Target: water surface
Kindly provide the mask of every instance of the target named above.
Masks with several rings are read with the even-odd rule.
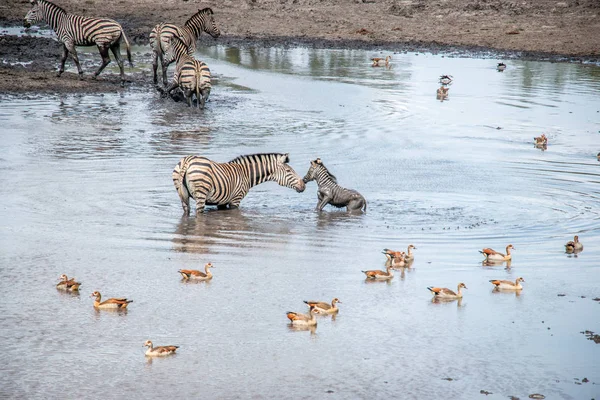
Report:
[[[423,54],[394,54],[392,69],[370,67],[369,58],[380,53],[338,50],[231,48],[218,46],[201,48],[198,57],[208,63],[215,78],[210,102],[201,113],[159,98],[154,91],[135,88],[121,94],[42,96],[31,99],[1,96],[0,255],[0,338],[5,347],[1,354],[0,395],[9,397],[48,398],[73,395],[79,398],[166,397],[195,398],[477,398],[484,389],[497,399],[543,392],[548,398],[583,399],[600,395],[600,347],[579,332],[600,332],[599,276],[600,270],[600,165],[595,156],[600,150],[600,67],[511,60],[503,74],[494,70],[497,60],[453,58]],[[316,184],[310,183],[302,195],[268,182],[252,190],[238,210],[209,212],[184,218],[170,173],[182,155],[199,154],[221,161],[256,152],[290,152],[291,165],[303,176],[313,158],[320,157],[344,186],[359,190],[368,199],[368,213],[354,217],[329,207],[315,214]],[[417,247],[415,264],[388,283],[366,283],[360,270],[383,268],[382,248],[405,249],[410,242]],[[302,300],[327,300],[342,299],[337,319],[322,318],[314,332],[290,330],[284,312],[307,310]],[[134,300],[127,313],[95,312],[89,294],[97,289],[106,297],[127,297]],[[511,266],[483,267],[478,249],[489,246],[501,251],[511,242],[516,248]],[[455,288],[459,281],[469,286],[462,302],[431,303],[427,285]],[[201,267],[210,260],[215,266],[211,283],[182,284],[176,270]],[[146,360],[142,343],[181,345],[178,355],[164,359]],[[81,296],[64,295],[54,289],[59,274],[75,275],[83,284]],[[523,293],[494,293],[488,279],[526,279]],[[436,101],[437,77],[443,73],[455,76],[446,101]],[[565,254],[563,245],[577,233],[586,247],[577,257]],[[550,139],[546,151],[533,147],[533,137],[545,133]],[[148,68],[148,59],[136,63],[139,68]]]

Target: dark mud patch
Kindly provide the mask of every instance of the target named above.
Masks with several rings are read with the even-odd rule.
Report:
[[[26,93],[30,94],[43,93],[105,93],[120,92],[132,86],[147,86],[152,89],[151,78],[151,71],[132,70],[125,62],[125,75],[126,79],[125,88],[121,88],[120,76],[108,70],[104,70],[97,79],[93,79],[94,72],[98,69],[101,59],[99,53],[85,54],[79,53],[81,65],[84,72],[82,80],[77,73],[65,72],[58,78],[57,73],[63,46],[54,39],[25,36],[1,36],[0,41],[0,92],[7,93]],[[73,62],[70,57],[66,62],[66,68],[73,66]],[[117,64],[113,60],[109,66]]]

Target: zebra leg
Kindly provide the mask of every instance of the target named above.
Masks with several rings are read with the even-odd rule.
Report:
[[[57,76],[60,77],[64,71],[64,68],[66,60],[68,57],[69,52],[66,46],[66,45],[63,44],[63,54],[61,60],[61,62]]]
[[[65,46],[68,51],[71,55],[75,63],[78,70],[80,80],[84,79],[83,78],[83,70],[82,70],[74,44],[70,42],[66,43],[65,42]],[[62,69],[64,70],[64,63]]]
[[[102,63],[101,65],[95,74],[94,73],[93,79],[96,79],[97,77],[110,62],[111,61],[109,56],[108,49],[109,48],[104,45],[98,45],[98,48],[100,52],[100,54],[102,58]]]
[[[110,48],[116,60],[120,70],[121,83],[121,87],[124,87],[125,82],[124,71],[123,60],[121,59],[120,50],[120,43],[118,40],[117,42],[113,44]]]
[[[204,212],[205,205],[206,201],[206,198],[203,196],[196,198],[196,215],[198,215]]]
[[[160,55],[161,66],[163,75],[163,84],[166,86],[168,83],[167,72],[169,64],[165,63],[164,57],[162,53]]]
[[[320,200],[318,204],[317,203],[316,211],[322,211],[326,204],[327,205],[332,199],[332,198],[328,196],[325,196],[321,199]]]
[[[155,85],[158,83],[157,68],[158,70],[158,53],[155,51],[153,51],[153,60],[152,64],[153,70],[153,81]]]

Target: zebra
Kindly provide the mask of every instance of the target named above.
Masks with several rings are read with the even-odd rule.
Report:
[[[165,95],[167,95],[176,88],[180,87],[190,107],[192,106],[192,98],[195,93],[198,108],[204,108],[205,103],[209,96],[211,91],[211,77],[210,70],[204,62],[195,59],[187,53],[187,47],[180,37],[176,36],[171,39],[166,53],[169,57],[173,56],[177,61],[176,67],[172,83],[165,89],[158,87],[156,88]]]
[[[196,42],[203,31],[215,38],[220,37],[220,31],[214,20],[212,8],[205,8],[200,10],[187,20],[182,28],[173,24],[163,23],[157,24],[152,30],[149,36],[149,40],[153,53],[153,74],[154,84],[158,83],[157,69],[158,67],[158,60],[160,59],[163,76],[163,85],[168,85],[167,72],[168,65],[176,60],[172,58],[165,57],[166,50],[171,39],[176,36],[180,36],[183,31],[183,37],[182,39],[188,48],[188,54],[192,56],[196,48]]]
[[[326,204],[330,204],[339,208],[346,207],[348,212],[361,211],[366,212],[367,206],[366,200],[361,194],[354,190],[341,187],[337,183],[337,178],[332,174],[329,171],[322,162],[320,158],[315,159],[317,160],[311,161],[311,165],[303,180],[306,184],[315,179],[318,185],[318,202],[316,208],[317,211],[322,211]]]
[[[57,77],[64,72],[65,61],[70,53],[77,67],[80,79],[83,79],[83,73],[76,50],[75,46],[98,46],[102,59],[102,64],[94,74],[93,79],[97,77],[110,62],[109,49],[111,50],[120,68],[121,86],[125,83],[123,63],[120,53],[120,43],[122,38],[125,42],[129,64],[133,67],[129,42],[121,25],[112,19],[87,17],[67,13],[64,9],[47,0],[30,0],[32,7],[24,18],[24,26],[28,27],[40,21],[45,21],[56,33],[59,40],[63,45],[63,53]]]
[[[226,163],[219,163],[200,156],[192,155],[182,158],[175,167],[172,176],[175,187],[178,193],[184,210],[184,214],[189,215],[189,197],[196,199],[196,214],[202,213],[206,205],[217,205],[218,209],[237,208],[241,201],[252,187],[267,181],[275,181],[281,186],[295,189],[299,193],[305,191],[305,183],[289,164],[289,154],[271,153],[242,155]]]

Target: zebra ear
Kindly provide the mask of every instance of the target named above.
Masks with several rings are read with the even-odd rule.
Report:
[[[321,159],[319,158],[318,157],[315,161],[315,163],[321,165],[322,163]]]

